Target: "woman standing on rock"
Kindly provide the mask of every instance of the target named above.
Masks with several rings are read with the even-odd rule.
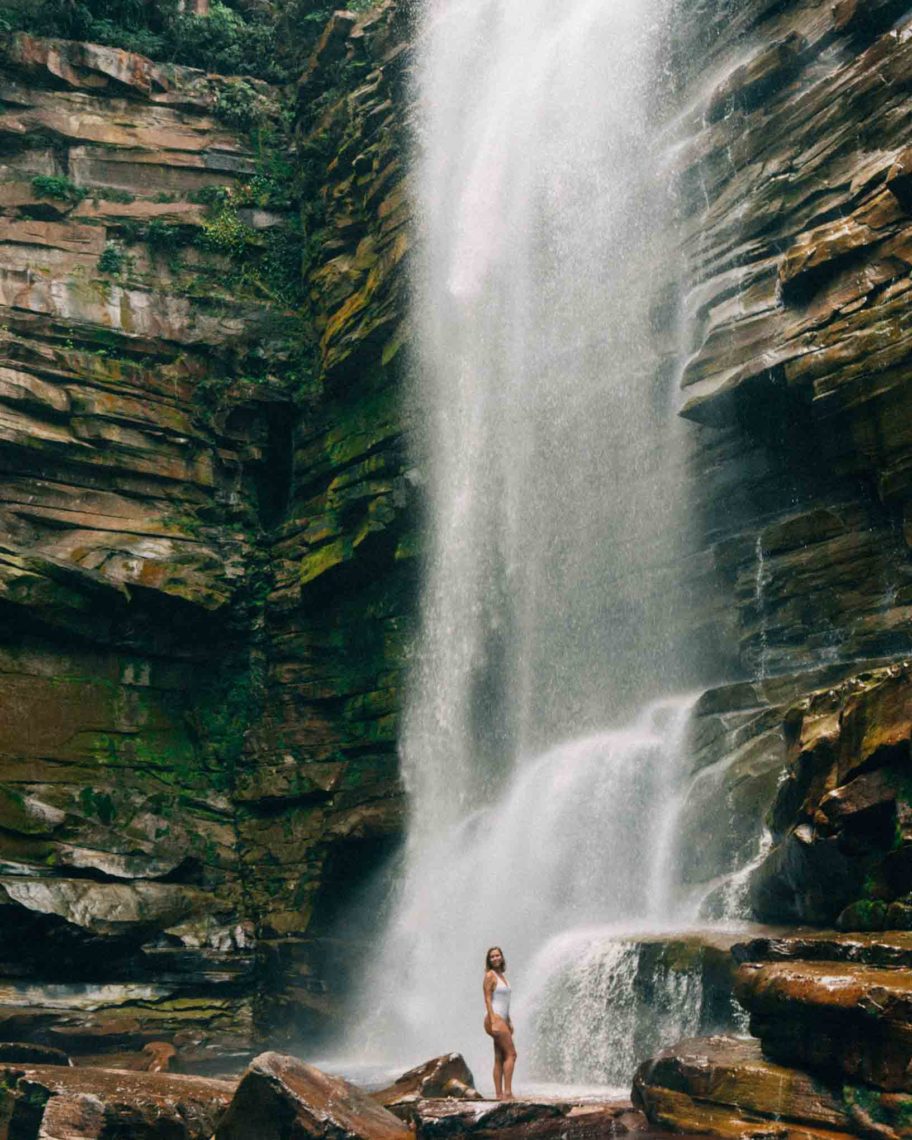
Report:
[[[517,1055],[513,1041],[513,1026],[510,1016],[511,988],[505,977],[506,962],[502,950],[496,946],[489,949],[486,956],[486,969],[483,986],[486,1011],[484,1029],[494,1041],[494,1061],[493,1076],[497,1100],[513,1099],[512,1080]]]

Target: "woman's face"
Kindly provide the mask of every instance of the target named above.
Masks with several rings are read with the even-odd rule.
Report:
[[[501,952],[499,949],[495,949],[490,956],[490,962],[493,969],[498,971],[502,969],[504,960]]]

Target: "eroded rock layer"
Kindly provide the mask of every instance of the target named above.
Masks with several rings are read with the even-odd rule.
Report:
[[[696,707],[693,742],[696,776],[683,819],[693,840],[705,805],[726,797],[732,825],[691,848],[681,869],[685,883],[706,883],[713,867],[756,864],[740,883],[736,905],[767,921],[837,925],[844,933],[804,931],[755,939],[734,951],[742,964],[736,990],[760,1044],[717,1039],[680,1043],[640,1070],[636,1089],[651,1120],[678,1131],[725,1135],[908,1135],[907,1071],[912,1055],[903,990],[907,982],[907,926],[909,693],[909,437],[908,269],[902,250],[912,228],[904,182],[910,38],[908,4],[794,1],[785,3],[707,4],[679,35],[680,77],[693,116],[680,157],[681,210],[690,276],[684,306],[691,341],[683,374],[684,414],[698,424],[693,466],[699,477],[704,542],[721,588],[721,641],[733,649],[732,665],[751,679],[706,693]],[[703,903],[707,916],[731,913],[731,885],[721,884]],[[749,842],[766,825],[771,835],[768,851]]]
[[[906,324],[908,271],[900,253],[912,220],[902,186],[910,41],[890,27],[903,5],[878,5],[864,17],[850,18],[838,4],[794,1],[784,4],[748,3],[700,49],[705,66],[688,93],[697,112],[681,157],[681,205],[690,276],[683,321],[692,339],[684,374],[685,414],[700,423],[697,463],[704,492],[703,524],[715,566],[726,585],[723,616],[743,667],[755,675],[797,671],[829,662],[892,656],[908,651],[909,558],[904,522],[909,504]]]
[[[174,1042],[179,1066],[229,1068],[249,1056],[258,1032],[288,1003],[312,1012],[296,1029],[317,1032],[345,980],[345,957],[337,957],[327,984],[320,949],[340,899],[390,847],[401,825],[394,747],[400,666],[413,579],[398,384],[402,312],[398,267],[406,254],[398,139],[399,28],[390,7],[366,15],[336,17],[304,74],[297,112],[292,93],[159,63],[118,49],[15,35],[0,44],[0,725],[0,1036],[58,1044],[82,1058],[134,1055],[150,1042]],[[225,125],[240,100],[252,130]]]

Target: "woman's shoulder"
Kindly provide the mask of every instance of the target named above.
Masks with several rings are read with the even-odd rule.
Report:
[[[484,976],[484,980],[486,983],[492,979],[496,985],[497,977],[496,972],[492,969],[487,969]]]

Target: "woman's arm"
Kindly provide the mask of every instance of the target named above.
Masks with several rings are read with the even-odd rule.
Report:
[[[493,1011],[492,1000],[493,993],[496,986],[496,977],[493,971],[488,971],[485,975],[483,984],[483,988],[486,1011],[488,1017],[493,1025],[494,1021],[497,1016]]]

